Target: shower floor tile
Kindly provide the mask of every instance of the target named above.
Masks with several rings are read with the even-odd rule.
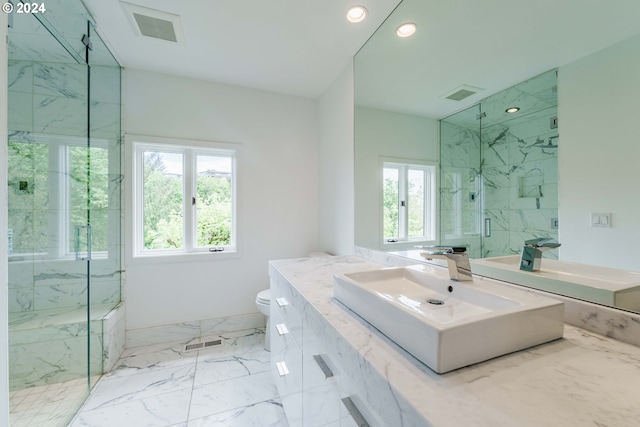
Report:
[[[10,392],[10,422],[12,427],[23,427],[38,426],[59,427],[66,426],[72,418],[77,408],[82,405],[87,396],[88,385],[86,379],[79,379],[69,381],[27,388],[16,391]]]
[[[126,350],[113,371],[103,376],[70,426],[75,427],[149,426],[160,427],[194,427],[215,426],[238,427],[265,426],[288,427],[283,408],[268,367],[269,353],[263,349],[264,331],[258,328],[215,336],[222,338],[223,345],[200,350],[184,351],[185,343],[145,346]]]

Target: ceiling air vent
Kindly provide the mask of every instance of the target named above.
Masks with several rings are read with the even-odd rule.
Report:
[[[457,88],[445,94],[440,98],[448,99],[456,101],[460,101],[466,98],[484,90],[484,89],[468,85],[462,85]]]
[[[127,13],[136,33],[140,36],[161,40],[174,43],[184,44],[184,40],[180,16],[173,14],[132,4],[124,2],[120,2]]]

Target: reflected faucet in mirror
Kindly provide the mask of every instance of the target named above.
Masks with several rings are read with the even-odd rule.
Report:
[[[434,246],[416,246],[416,247],[424,250],[419,254],[428,260],[437,259],[446,260],[449,273],[450,279],[457,281],[472,281],[472,277],[471,268],[468,255],[466,252],[466,247]]]
[[[520,270],[527,271],[540,271],[542,252],[547,250],[554,249],[561,246],[561,244],[553,241],[553,239],[546,237],[540,238],[525,240],[520,262]]]

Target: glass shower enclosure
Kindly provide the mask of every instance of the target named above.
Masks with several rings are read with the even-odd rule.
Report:
[[[120,303],[121,275],[121,68],[97,33],[92,19],[80,0],[48,3],[46,12],[39,14],[14,14],[8,38],[8,147],[7,170],[8,179],[9,363],[11,421],[24,425],[66,425],[87,397],[91,387],[116,356],[114,340],[122,340],[105,327]]]
[[[441,170],[440,189],[440,240],[442,245],[467,246],[470,257],[481,258],[520,254],[525,240],[541,237],[558,238],[558,150],[559,134],[557,114],[557,70],[552,70],[484,99],[480,103],[440,120],[440,160]],[[557,250],[545,252],[545,257],[557,257]],[[506,112],[511,107],[520,108],[515,113]]]

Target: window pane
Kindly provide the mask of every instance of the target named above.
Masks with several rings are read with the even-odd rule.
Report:
[[[424,209],[425,181],[425,170],[408,169],[408,238],[421,237],[425,236],[425,229],[424,218],[425,214]]]
[[[179,154],[144,150],[143,155],[143,228],[144,249],[174,249],[183,247],[183,220],[184,216],[183,201],[183,155]]]
[[[383,213],[384,235],[384,239],[398,238],[399,210],[399,170],[396,168],[383,168]]]
[[[197,201],[196,205],[197,247],[220,246],[231,245],[232,239],[232,216],[233,212],[232,201],[232,158],[207,155],[197,155]]]

